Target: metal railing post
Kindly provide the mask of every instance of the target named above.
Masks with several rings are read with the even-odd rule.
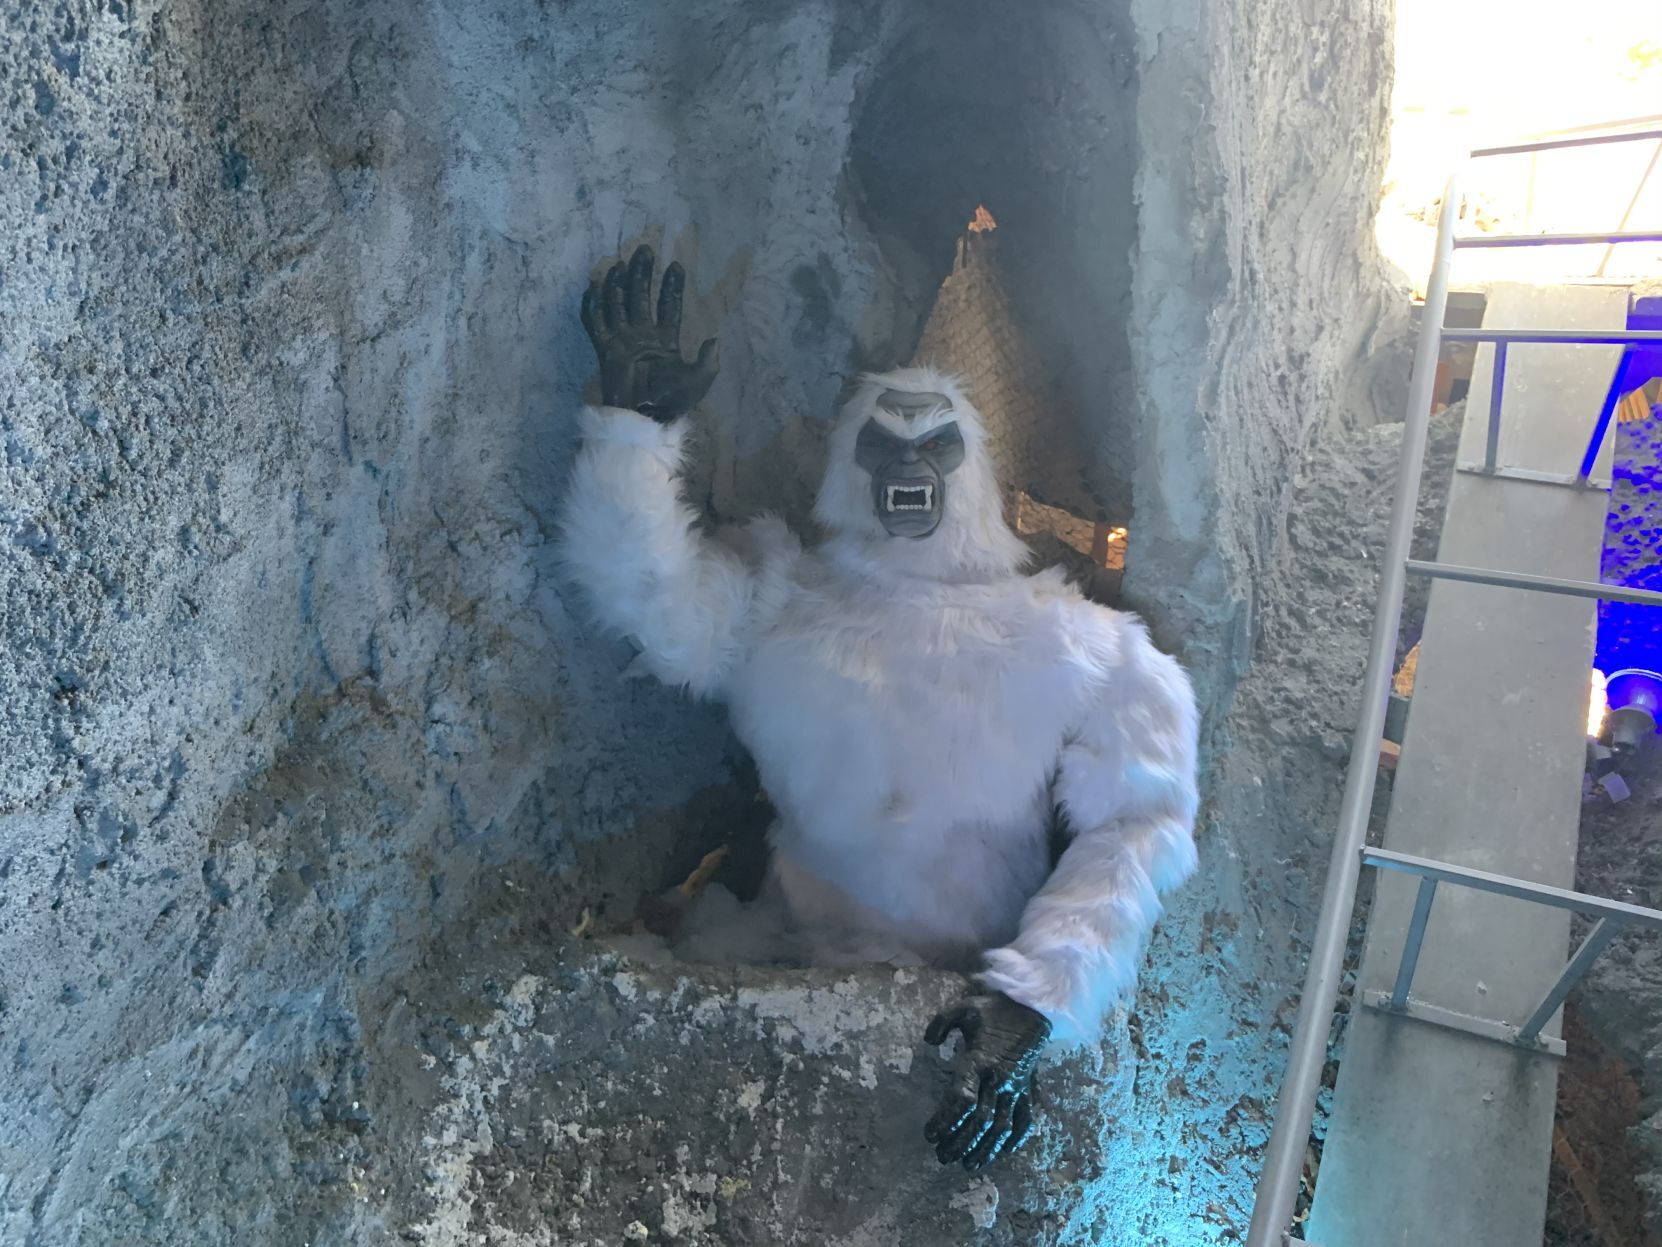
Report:
[[[1492,472],[1496,469],[1501,428],[1502,407],[1507,359],[1508,343],[1504,341],[1494,343],[1494,353],[1488,430],[1485,459],[1485,471]]]
[[[1615,367],[1610,385],[1601,408],[1600,414],[1590,438],[1578,471],[1577,480],[1584,481],[1590,476],[1606,437],[1621,396],[1620,390],[1626,375],[1628,363],[1632,349],[1631,345],[1624,345]]]
[[[1406,1009],[1409,995],[1437,887],[1437,879],[1427,876],[1421,879],[1409,928],[1405,940],[1397,977],[1391,998],[1391,1008],[1399,1012]]]
[[[1569,993],[1619,931],[1619,922],[1606,916],[1598,921],[1565,968],[1554,985],[1519,1029],[1517,1042],[1521,1044],[1533,1044],[1541,1030],[1567,997]]]
[[[1338,988],[1375,782],[1415,517],[1443,324],[1445,319],[1454,228],[1459,202],[1458,179],[1451,177],[1445,187],[1435,254],[1423,308],[1405,418],[1399,472],[1381,573],[1362,695],[1361,715],[1352,744],[1344,796],[1289,1055],[1247,1237],[1247,1247],[1281,1247],[1282,1235],[1291,1225]]]

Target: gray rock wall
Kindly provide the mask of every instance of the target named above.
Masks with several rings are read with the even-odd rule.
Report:
[[[1047,341],[1096,449],[1085,484],[1134,507],[1131,587],[1221,706],[1247,652],[1252,588],[1273,575],[1293,458],[1342,390],[1377,292],[1365,228],[1378,180],[1388,40],[1376,6],[1327,33],[1294,3],[1062,4],[1025,16],[998,6],[713,0],[671,5],[73,0],[0,9],[0,1241],[28,1243],[392,1242],[444,1208],[473,1208],[495,1137],[488,1112],[466,1146],[434,1053],[467,1052],[523,971],[573,986],[543,1012],[582,1035],[588,953],[560,938],[584,910],[615,920],[658,875],[685,828],[732,818],[738,755],[717,712],[617,675],[628,655],[590,637],[554,573],[547,540],[590,360],[573,309],[594,262],[645,237],[690,263],[689,332],[724,339],[695,491],[725,514],[773,504],[800,515],[818,472],[816,428],[850,369],[908,356],[975,200],[998,211],[1017,274],[1011,299]],[[1009,1194],[1009,1242],[1141,1226],[1141,1242],[1172,1241],[1238,1208],[1262,1104],[1238,1088],[1255,996],[1220,987],[1296,958],[1296,939],[1255,917],[1252,827],[1279,825],[1274,808],[1239,818],[1240,795],[1220,804],[1204,881],[1179,903],[1127,1041],[1101,1058],[1131,1123],[1116,1133],[1083,1089],[1057,1109],[1093,1179],[1068,1199]],[[631,1157],[667,1154],[600,1096],[575,1124]],[[920,1022],[940,984],[927,976],[872,1025],[891,1043]],[[853,1090],[807,1052],[786,1104]],[[789,1209],[785,1170],[762,1162],[744,1177],[760,1207]],[[590,1166],[601,1224],[629,1203]],[[705,1112],[697,1063],[666,1094]],[[959,1214],[924,1205],[919,1221],[953,1242]],[[778,1109],[765,1150],[794,1148]],[[953,1200],[937,1176],[906,1199]],[[1221,1161],[1196,1141],[1229,1130]],[[921,1062],[905,1096],[928,1098]]]
[[[1126,589],[1209,675],[1202,690],[1219,707],[1244,665],[1279,564],[1291,484],[1299,458],[1318,428],[1402,418],[1399,410],[1374,413],[1374,356],[1397,343],[1405,325],[1403,298],[1388,289],[1372,232],[1384,164],[1391,65],[1391,4],[1376,0],[1335,10],[1313,3],[1221,4],[1200,0],[1133,0],[1139,55],[1137,202],[1139,207],[1130,338],[1141,406]]]

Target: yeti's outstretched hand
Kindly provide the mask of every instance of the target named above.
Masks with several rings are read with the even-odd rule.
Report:
[[[973,995],[933,1018],[925,1033],[926,1043],[941,1045],[955,1029],[964,1037],[951,1086],[941,1107],[928,1123],[925,1132],[943,1165],[961,1161],[966,1170],[973,1171],[1021,1146],[1030,1128],[1034,1069],[1052,1028],[1044,1015],[999,993]]]
[[[635,410],[661,423],[669,423],[690,411],[708,391],[718,371],[716,339],[705,340],[692,363],[681,358],[680,329],[685,274],[680,263],[671,263],[664,272],[654,318],[651,298],[655,257],[649,246],[639,246],[627,265],[616,262],[603,280],[593,281],[582,299],[581,318],[600,360],[602,405]]]

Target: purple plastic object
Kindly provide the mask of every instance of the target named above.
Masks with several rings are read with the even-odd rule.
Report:
[[[1662,718],[1662,674],[1641,668],[1628,668],[1611,674],[1607,679],[1606,693],[1609,716],[1608,720],[1612,748],[1618,750],[1633,750],[1647,736],[1655,733]]]

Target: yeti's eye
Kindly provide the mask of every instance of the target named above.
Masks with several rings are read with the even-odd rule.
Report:
[[[917,444],[919,449],[927,453],[938,454],[962,443],[962,437],[955,422],[943,426],[935,430],[924,440]]]

